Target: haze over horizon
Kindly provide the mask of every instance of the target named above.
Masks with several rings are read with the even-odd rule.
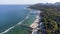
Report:
[[[60,0],[0,0],[0,4],[31,4],[42,3],[48,3],[46,2],[51,3],[60,2]]]

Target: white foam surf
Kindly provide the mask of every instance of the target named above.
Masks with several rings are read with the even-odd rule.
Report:
[[[12,29],[16,26],[20,25],[21,24],[27,19],[28,19],[30,15],[30,11],[29,14],[25,17],[26,18],[22,20],[22,21],[15,25],[9,28],[3,32],[0,33],[1,34],[2,34],[6,33]]]

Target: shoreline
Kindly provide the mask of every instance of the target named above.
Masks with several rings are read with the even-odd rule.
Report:
[[[35,20],[34,21],[30,26],[32,28],[36,28],[38,26],[38,22],[41,20],[38,19],[40,19],[38,15],[37,15]]]
[[[38,24],[40,20],[40,19],[39,15],[41,11],[38,11],[38,16],[37,14],[36,18],[30,26],[30,27],[34,29],[35,28],[40,24]]]
[[[35,19],[31,25],[29,26],[32,28],[36,28],[37,27],[40,20],[38,19],[40,19],[39,15],[40,11],[38,10],[37,9],[38,14],[35,18]],[[12,29],[16,26],[19,25],[26,19],[28,19],[28,14],[25,19],[24,18],[21,22],[20,22],[13,26],[2,32],[0,34],[2,34],[6,33]]]
[[[39,24],[38,24],[40,20],[39,13],[40,15],[41,11],[40,10],[36,10],[37,14],[38,13],[37,17],[36,15],[34,22],[33,20],[33,23],[29,26],[34,29],[37,27],[38,27]],[[30,10],[35,10],[35,9],[28,8],[24,8]]]

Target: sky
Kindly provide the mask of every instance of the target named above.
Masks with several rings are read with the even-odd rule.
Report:
[[[0,4],[31,4],[42,3],[48,3],[46,2],[51,3],[60,2],[60,0],[0,0]]]

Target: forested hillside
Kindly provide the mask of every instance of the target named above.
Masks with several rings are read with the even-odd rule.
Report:
[[[36,9],[42,11],[41,15],[40,13],[41,21],[45,27],[45,30],[46,34],[60,34],[60,6],[53,4],[47,5],[49,4],[37,4],[33,5],[27,8]]]

